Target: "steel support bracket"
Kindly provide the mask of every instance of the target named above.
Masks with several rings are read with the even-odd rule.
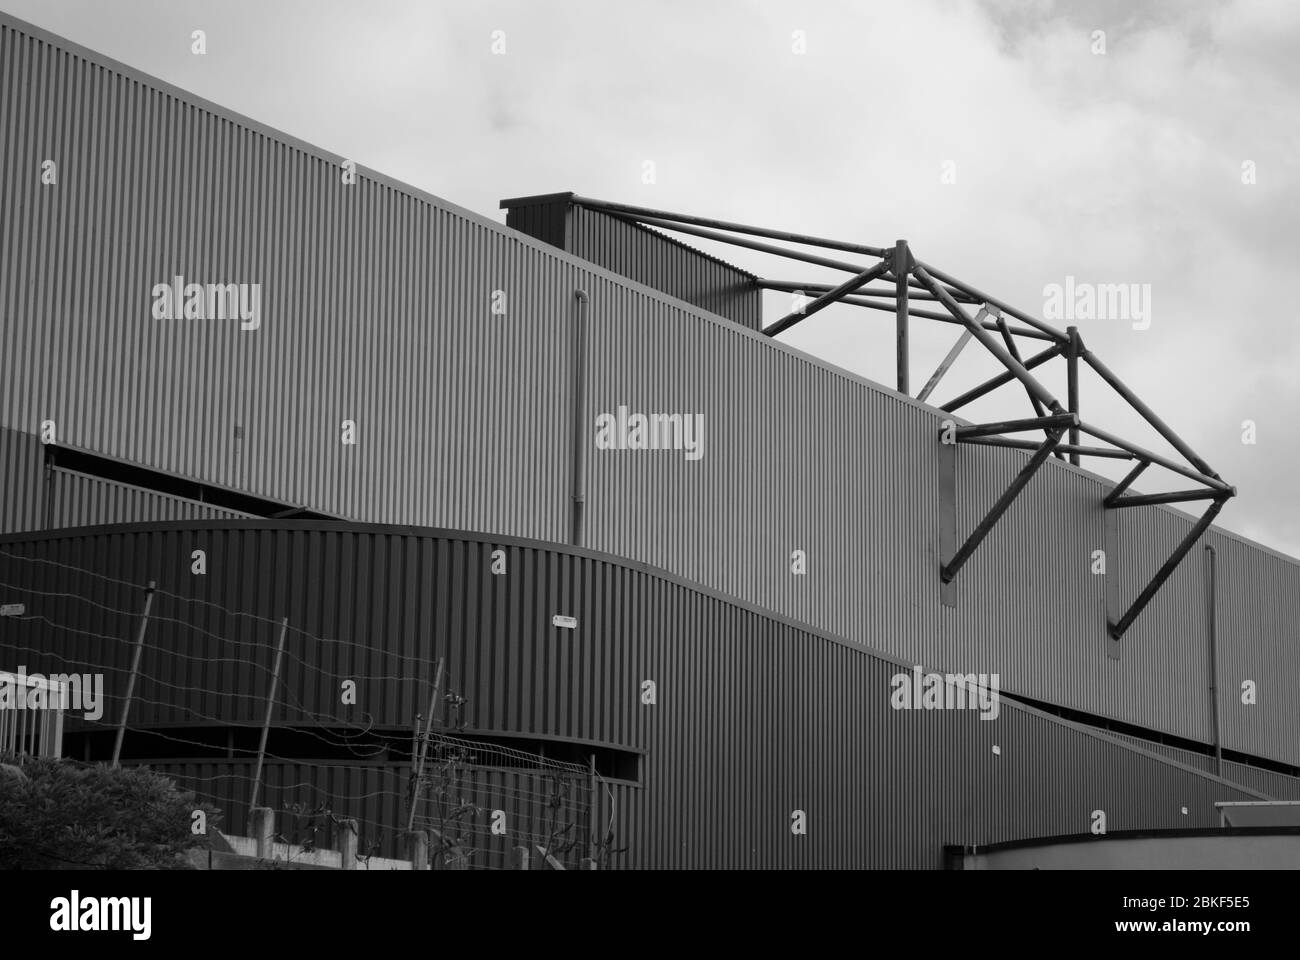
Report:
[[[1007,433],[1034,431],[1041,429],[1049,432],[1054,429],[1076,426],[1079,422],[1076,414],[1062,413],[1049,416],[958,427],[955,432],[956,437],[959,442],[970,439]]]
[[[1063,435],[1065,427],[1050,428],[1047,436],[1012,482],[952,558],[941,567],[941,579],[944,584],[951,583],[959,570],[970,557],[1055,448]]]
[[[1119,641],[1127,630],[1169,577],[1220,512],[1231,494],[1219,494],[1214,502],[1188,533],[1119,620],[1114,622],[1108,620],[1108,633],[1113,641]]]

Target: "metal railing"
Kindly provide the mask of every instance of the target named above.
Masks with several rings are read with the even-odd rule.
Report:
[[[37,676],[0,671],[0,758],[19,758],[28,757],[59,758],[62,754],[63,727],[66,687],[60,682]]]

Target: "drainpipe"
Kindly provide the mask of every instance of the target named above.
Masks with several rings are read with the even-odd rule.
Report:
[[[577,303],[575,325],[573,368],[574,374],[574,400],[572,418],[571,541],[573,545],[581,545],[586,494],[587,429],[585,412],[586,400],[586,384],[588,365],[588,340],[587,321],[589,297],[584,289],[576,289],[575,296]]]
[[[1206,589],[1208,609],[1207,614],[1209,653],[1210,683],[1209,687],[1214,739],[1215,770],[1217,776],[1222,776],[1222,759],[1221,736],[1218,700],[1217,642],[1216,551],[1213,545],[1208,544],[1204,547],[1206,562]]]

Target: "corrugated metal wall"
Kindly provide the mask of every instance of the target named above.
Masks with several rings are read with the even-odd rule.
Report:
[[[589,208],[569,205],[567,194],[557,194],[555,199],[540,202],[535,198],[525,198],[519,203],[503,199],[502,206],[507,206],[506,225],[637,282],[753,330],[763,328],[763,294],[753,273],[748,273],[658,231]]]
[[[173,520],[246,518],[252,515],[188,499],[55,467],[50,473],[50,510],[46,528],[68,528],[102,524]]]
[[[41,529],[43,525],[42,508],[44,482],[44,455],[42,446],[37,436],[21,430],[13,430],[0,425],[0,532],[22,532]]]
[[[752,274],[683,244],[654,229],[629,223],[585,207],[573,207],[570,211],[568,229],[569,251],[644,285],[664,292],[757,332],[762,326],[762,294]]]
[[[651,228],[633,224],[597,210],[569,204],[570,194],[558,194],[543,198],[521,198],[501,202],[507,209],[508,226],[631,280],[757,331],[762,327],[762,293],[755,276]]]
[[[506,223],[508,227],[526,234],[562,250],[567,249],[567,229],[569,205],[565,203],[548,202],[511,204],[507,205],[507,201],[502,201],[507,210]]]
[[[159,725],[178,741],[176,763],[159,766],[213,787],[239,830],[248,793],[248,762],[184,762],[186,725],[259,724],[281,616],[291,624],[275,723],[336,724],[341,719],[409,732],[429,693],[435,657],[447,657],[446,691],[464,695],[467,732],[523,733],[645,751],[639,784],[611,783],[597,822],[613,814],[619,843],[631,847],[623,865],[643,867],[938,867],[945,843],[980,843],[1087,831],[1094,810],[1106,810],[1109,830],[1215,825],[1214,800],[1257,799],[1258,795],[1005,700],[996,719],[983,721],[975,710],[909,711],[891,709],[892,678],[908,667],[657,573],[584,552],[453,534],[261,522],[164,525],[0,540],[0,583],[29,605],[29,619],[0,621],[0,655],[35,669],[108,667],[105,730],[117,715],[146,578],[159,581],[130,723],[139,730]],[[268,802],[316,805],[325,796],[334,812],[390,828],[401,821],[402,771],[370,765],[307,762],[273,756]],[[191,574],[191,550],[208,552],[207,575]],[[341,682],[358,681],[356,705],[340,704]],[[575,631],[550,626],[556,613],[577,617]],[[491,552],[506,550],[505,574],[491,573]],[[795,810],[806,813],[808,834],[791,834]],[[644,680],[657,683],[656,704],[640,701]],[[72,564],[114,578],[107,581],[57,564]]]
[[[563,542],[570,526],[573,291],[591,294],[588,420],[623,403],[633,411],[703,414],[705,456],[688,462],[680,452],[590,451],[585,541],[595,548],[664,569],[888,653],[965,671],[1001,673],[1007,690],[1204,742],[1211,740],[1204,570],[1188,560],[1125,637],[1122,660],[1107,659],[1103,581],[1089,572],[1090,550],[1101,547],[1103,481],[1050,461],[960,575],[956,608],[938,602],[938,412],[448,204],[365,171],[355,186],[342,185],[338,159],[80,51],[46,41],[0,16],[0,204],[0,298],[9,350],[0,357],[0,425],[31,431],[45,418],[56,420],[63,443],[346,518],[448,527]],[[1224,744],[1285,762],[1300,762],[1300,567],[1218,532]],[[153,321],[150,287],[179,273],[189,280],[263,283],[262,329],[241,332],[236,321]],[[1114,574],[1131,600],[1189,523],[1180,513],[1155,509],[1123,511]],[[1024,460],[1016,451],[963,447],[958,453],[959,535],[965,535]],[[1269,694],[1248,707],[1229,694],[1226,680],[1256,679]],[[60,160],[58,186],[40,185],[41,159]],[[808,574],[790,574],[791,551],[807,552]],[[356,421],[358,444],[342,444],[342,421]],[[492,313],[494,290],[505,293],[505,314]]]

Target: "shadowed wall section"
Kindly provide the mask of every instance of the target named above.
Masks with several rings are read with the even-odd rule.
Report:
[[[69,717],[68,736],[114,729],[148,580],[158,582],[125,743],[127,761],[143,759],[179,775],[227,808],[228,830],[241,831],[255,749],[193,749],[185,744],[215,726],[255,732],[262,720],[281,618],[289,622],[263,797],[276,808],[330,801],[332,812],[374,824],[385,855],[396,855],[410,762],[309,757],[322,748],[306,740],[301,758],[285,754],[287,730],[364,729],[410,742],[416,713],[426,710],[436,659],[446,658],[445,691],[465,697],[463,735],[524,738],[640,757],[634,769],[602,777],[595,822],[615,825],[618,845],[630,848],[614,865],[642,867],[940,867],[945,846],[1087,832],[1098,809],[1112,830],[1215,826],[1214,801],[1260,798],[1262,794],[1004,699],[992,720],[975,709],[905,710],[891,707],[892,679],[912,668],[652,570],[589,551],[431,530],[241,521],[89,529],[0,539],[0,580],[9,597],[27,604],[27,617],[0,619],[0,657],[36,672],[99,671],[106,674],[107,708],[97,725]],[[502,865],[508,837],[485,841],[479,865]],[[509,807],[508,783],[488,779],[487,796]],[[195,549],[206,551],[206,575],[191,573]],[[804,811],[807,834],[791,833],[793,812]],[[344,704],[339,690],[355,681],[355,704]],[[577,619],[574,630],[553,625],[556,614]],[[643,703],[646,680],[655,684],[655,703]],[[156,749],[155,731],[173,739]]]

